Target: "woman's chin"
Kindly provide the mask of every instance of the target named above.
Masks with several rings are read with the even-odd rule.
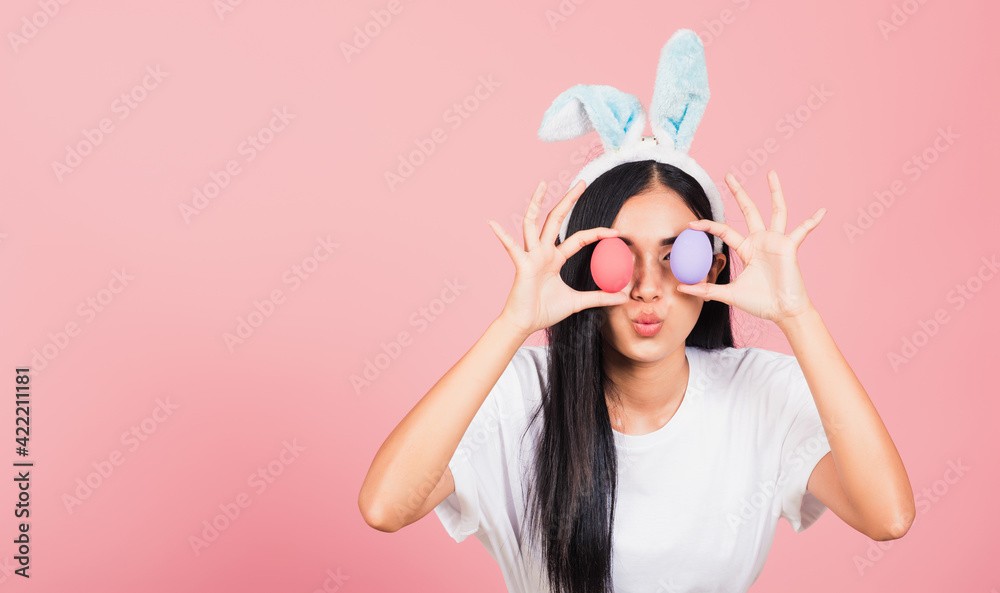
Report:
[[[617,349],[623,356],[637,362],[652,362],[661,359],[671,351],[668,345],[669,340],[661,338],[658,335],[656,339],[633,336],[623,342],[619,342]]]

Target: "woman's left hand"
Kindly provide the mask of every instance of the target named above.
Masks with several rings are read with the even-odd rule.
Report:
[[[758,209],[732,174],[726,174],[726,181],[745,217],[749,234],[745,238],[726,224],[704,219],[690,222],[690,228],[701,230],[717,236],[730,247],[730,252],[738,255],[744,267],[742,273],[727,285],[703,282],[693,285],[679,284],[678,291],[708,300],[717,300],[739,308],[753,315],[779,324],[788,319],[806,312],[813,307],[808,298],[795,253],[805,238],[819,223],[826,211],[823,207],[795,228],[789,235],[785,235],[787,210],[776,171],[770,170],[767,175],[772,197],[772,216],[770,229],[766,229]]]

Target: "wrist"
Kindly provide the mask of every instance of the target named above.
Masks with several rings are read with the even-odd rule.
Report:
[[[521,327],[511,321],[508,317],[502,313],[489,325],[499,332],[522,344],[533,332]]]
[[[800,312],[793,315],[789,315],[776,322],[776,324],[786,336],[791,332],[799,330],[810,322],[819,318],[819,312],[810,304],[807,308]]]

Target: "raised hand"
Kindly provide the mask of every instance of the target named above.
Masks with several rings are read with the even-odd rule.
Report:
[[[618,230],[602,227],[578,231],[557,246],[555,242],[566,214],[585,189],[585,184],[582,180],[567,192],[546,218],[540,236],[536,223],[546,185],[542,180],[533,195],[523,222],[524,245],[523,249],[495,220],[489,223],[512,259],[516,269],[514,282],[501,316],[527,336],[534,332],[551,326],[574,313],[590,307],[618,305],[628,301],[628,295],[623,292],[609,293],[600,290],[578,291],[565,284],[560,275],[561,268],[569,258],[586,245],[604,238],[618,235]]]
[[[726,181],[744,215],[749,233],[745,238],[726,224],[706,219],[691,222],[690,227],[708,232],[719,237],[739,256],[744,268],[738,277],[728,284],[700,283],[692,285],[678,284],[678,291],[701,297],[706,300],[717,300],[739,308],[755,316],[778,323],[807,311],[813,306],[807,295],[796,257],[797,250],[805,238],[819,223],[826,211],[823,207],[800,224],[790,234],[785,235],[787,211],[778,176],[773,169],[767,174],[772,197],[772,217],[770,229],[765,228],[760,212],[732,173],[726,175]]]

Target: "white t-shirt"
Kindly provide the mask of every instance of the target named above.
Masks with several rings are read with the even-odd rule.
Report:
[[[612,575],[616,593],[745,592],[758,577],[770,548],[780,515],[799,533],[815,522],[827,508],[805,488],[815,464],[831,450],[815,404],[796,357],[753,347],[706,350],[689,346],[684,349],[690,365],[688,388],[674,416],[661,428],[645,435],[628,435],[613,431],[619,460],[618,488],[613,530]],[[522,479],[528,480],[535,442],[543,422],[541,415],[521,442],[522,432],[541,399],[541,385],[547,383],[547,346],[521,346],[472,421],[449,465],[454,477],[455,491],[434,509],[449,535],[458,542],[474,534],[499,564],[508,590],[517,593],[547,592],[539,550],[528,550],[520,557],[521,528],[525,514]]]

